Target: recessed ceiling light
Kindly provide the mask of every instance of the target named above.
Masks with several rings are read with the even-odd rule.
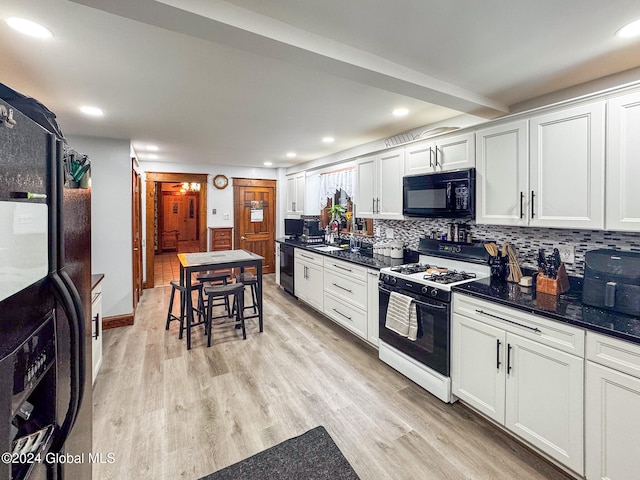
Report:
[[[159,151],[159,147],[155,145],[147,145],[146,148],[146,150],[151,151]]]
[[[322,141],[325,143],[333,143],[335,139],[333,139],[335,138],[330,136],[326,136],[322,138]]]
[[[617,36],[627,38],[634,37],[640,35],[640,18],[626,25],[619,29],[616,33]]]
[[[8,25],[17,31],[27,35],[39,38],[51,38],[53,35],[52,31],[41,25],[32,21],[26,19],[15,17],[11,17],[6,20]]]
[[[407,108],[397,108],[392,111],[392,114],[397,117],[402,117],[408,115],[409,111]]]
[[[92,106],[82,106],[80,109],[82,113],[86,114],[86,115],[98,117],[104,115],[104,113],[100,108]]]
[[[145,153],[144,158],[154,160],[158,159],[158,155],[154,154],[146,154]]]
[[[263,164],[266,166],[271,166],[272,164],[272,162],[270,161],[265,161]]]
[[[294,158],[298,155],[294,152],[289,152],[285,155],[289,158]]]

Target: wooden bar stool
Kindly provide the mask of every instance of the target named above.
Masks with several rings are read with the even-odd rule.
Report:
[[[249,316],[244,316],[244,319],[255,318],[259,316],[257,296],[257,277],[252,273],[246,272],[242,272],[238,277],[238,282],[246,286],[250,286],[252,305],[245,305],[243,309],[253,309],[253,315]],[[233,310],[232,314],[235,312]],[[235,304],[234,307],[235,310]]]
[[[227,285],[231,281],[230,273],[211,271],[201,273],[196,277],[197,281],[203,284],[206,283]],[[224,305],[229,317],[233,316],[232,315],[228,296],[221,298],[221,303],[215,304],[212,306],[220,306]],[[203,298],[203,302],[199,303],[199,309],[204,313],[206,310],[206,306],[204,303],[204,296]]]
[[[175,320],[179,321],[180,325],[179,338],[182,338],[184,326],[186,303],[186,286],[181,286],[179,281],[174,280],[170,282],[171,289],[165,330],[169,330],[171,321]],[[177,291],[181,294],[180,315],[176,317],[172,312],[174,299],[176,291]],[[200,282],[191,286],[191,292],[196,291],[198,292],[198,304],[202,303],[202,294],[203,286]],[[193,308],[194,313],[198,312],[199,320],[203,315],[203,311]]]
[[[207,306],[205,320],[207,327],[207,336],[208,334],[207,344],[208,348],[211,344],[211,331],[213,320],[219,318],[228,317],[228,314],[212,317],[213,301],[216,298],[226,297],[227,301],[230,295],[234,296],[233,302],[234,306],[233,309],[236,314],[236,328],[240,327],[242,329],[243,339],[246,339],[246,332],[243,313],[244,309],[244,285],[241,283],[231,283],[233,284],[206,286],[204,288],[204,294],[207,298]]]

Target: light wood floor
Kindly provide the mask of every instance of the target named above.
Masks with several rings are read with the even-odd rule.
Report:
[[[259,334],[256,320],[248,320],[248,340],[242,341],[239,331],[223,326],[214,331],[214,346],[207,348],[201,330],[194,331],[192,351],[187,351],[184,340],[177,339],[177,322],[166,332],[164,328],[169,288],[145,289],[133,326],[107,330],[104,334],[104,362],[94,388],[94,452],[115,454],[114,464],[94,464],[94,480],[117,479],[197,479],[319,425],[326,428],[362,480],[445,479],[568,479],[568,477],[460,404],[444,404],[378,360],[377,351],[285,293],[275,286],[273,274],[265,277],[265,331]]]

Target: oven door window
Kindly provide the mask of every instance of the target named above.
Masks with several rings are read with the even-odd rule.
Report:
[[[428,367],[446,376],[449,376],[449,356],[450,304],[438,302],[391,287],[386,286],[380,288],[379,332],[380,340],[384,342]],[[386,315],[391,290],[397,291],[402,294],[414,298],[417,312],[418,330],[417,340],[412,341],[386,328]]]

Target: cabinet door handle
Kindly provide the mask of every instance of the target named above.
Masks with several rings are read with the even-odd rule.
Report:
[[[520,194],[520,218],[524,218],[524,192],[521,191]]]
[[[476,312],[480,314],[484,315],[501,320],[514,325],[533,331],[537,333],[542,333],[541,330],[535,327],[531,327],[511,320],[506,319],[502,317],[485,312],[481,310],[476,309]]]
[[[508,344],[507,353],[507,374],[510,374],[511,368],[512,370],[511,359],[511,352],[512,348],[510,344]]]
[[[350,293],[353,293],[352,290],[346,288],[339,285],[335,283],[333,283],[334,286]]]
[[[439,150],[437,146],[435,148],[435,167],[437,167],[439,166],[438,159],[438,150]]]
[[[432,168],[433,168],[433,160],[432,162],[433,150],[434,150],[433,147],[429,147],[429,160],[430,164],[429,167]]]
[[[380,200],[378,197],[376,200],[377,204],[376,213],[380,213]]]
[[[331,309],[343,317],[349,320],[352,320],[352,317],[350,317],[344,314],[335,308]]]
[[[99,338],[100,333],[100,329],[99,320],[100,314],[98,313],[94,318],[93,316],[93,320],[95,323],[95,334],[91,336],[95,339]]]
[[[497,360],[496,367],[499,371],[501,363],[500,359],[500,349],[501,343],[499,339],[497,339],[497,348],[496,346],[497,353]]]
[[[535,215],[534,208],[534,204],[535,194],[533,190],[531,192],[531,219],[533,219]]]
[[[372,198],[372,213],[375,213],[375,198]]]

